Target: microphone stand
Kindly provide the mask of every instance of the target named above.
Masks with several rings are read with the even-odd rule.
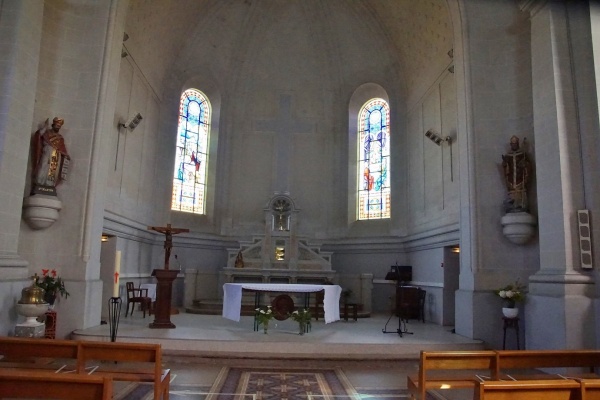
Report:
[[[383,333],[397,333],[401,337],[403,337],[403,334],[414,334],[408,331],[406,326],[407,320],[402,318],[402,309],[403,308],[399,307],[398,313],[399,323],[397,331],[387,331],[387,326],[389,322],[394,314],[393,310],[384,327],[382,330]],[[398,297],[398,293],[402,293],[398,289],[401,288],[402,284],[400,281],[397,285],[397,295]],[[402,304],[402,300],[398,303]]]

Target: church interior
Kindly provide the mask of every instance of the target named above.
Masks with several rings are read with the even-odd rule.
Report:
[[[594,1],[512,0],[101,0],[0,1],[0,181],[3,187],[0,205],[0,328],[2,336],[18,336],[24,317],[20,303],[35,276],[61,282],[55,305],[57,340],[106,332],[113,313],[111,299],[121,298],[121,335],[134,325],[140,341],[176,336],[203,320],[225,330],[241,328],[220,318],[226,284],[339,285],[342,303],[351,304],[359,322],[312,323],[313,346],[318,332],[370,328],[381,343],[401,346],[404,339],[417,351],[429,333],[483,348],[502,350],[506,320],[517,318],[521,349],[598,349],[600,345],[600,289],[594,259],[600,255],[600,173],[600,113],[599,108],[600,8]],[[383,335],[381,329],[390,313],[397,328],[400,286],[418,287],[422,296],[420,314],[408,324],[418,335]],[[144,318],[138,303],[134,314],[126,316],[127,282],[157,288],[161,303],[151,302]],[[244,292],[241,320],[248,322],[258,296]],[[364,346],[354,356],[369,359],[374,347]],[[503,308],[517,308],[518,316],[503,317]],[[399,267],[410,267],[408,278],[398,278]],[[299,306],[301,295],[285,297]]]

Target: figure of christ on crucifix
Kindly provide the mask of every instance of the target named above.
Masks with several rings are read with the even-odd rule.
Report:
[[[180,233],[189,232],[189,229],[179,228],[172,228],[170,223],[165,227],[153,227],[155,226],[148,227],[149,230],[153,230],[162,233],[166,236],[164,244],[165,254],[165,258],[164,269],[169,271],[169,263],[172,246],[172,235]]]

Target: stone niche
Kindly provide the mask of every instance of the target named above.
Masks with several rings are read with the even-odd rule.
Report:
[[[275,193],[264,210],[265,224],[264,235],[256,236],[249,242],[240,242],[240,248],[228,249],[228,264],[222,271],[225,282],[295,283],[322,283],[326,280],[335,281],[335,273],[331,266],[331,253],[321,251],[319,246],[309,245],[308,239],[297,237],[297,224],[300,211],[295,205],[291,197],[286,193]]]

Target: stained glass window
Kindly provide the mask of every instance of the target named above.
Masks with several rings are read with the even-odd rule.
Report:
[[[389,167],[390,157],[390,126],[389,107],[387,102],[379,97],[368,101],[361,109],[358,116],[358,220],[364,220],[390,218],[391,211],[391,196]]]
[[[205,206],[208,152],[208,143],[210,131],[210,125],[211,109],[209,101],[203,93],[195,89],[188,89],[181,95],[179,114],[176,149],[171,209],[198,214],[205,214]]]

